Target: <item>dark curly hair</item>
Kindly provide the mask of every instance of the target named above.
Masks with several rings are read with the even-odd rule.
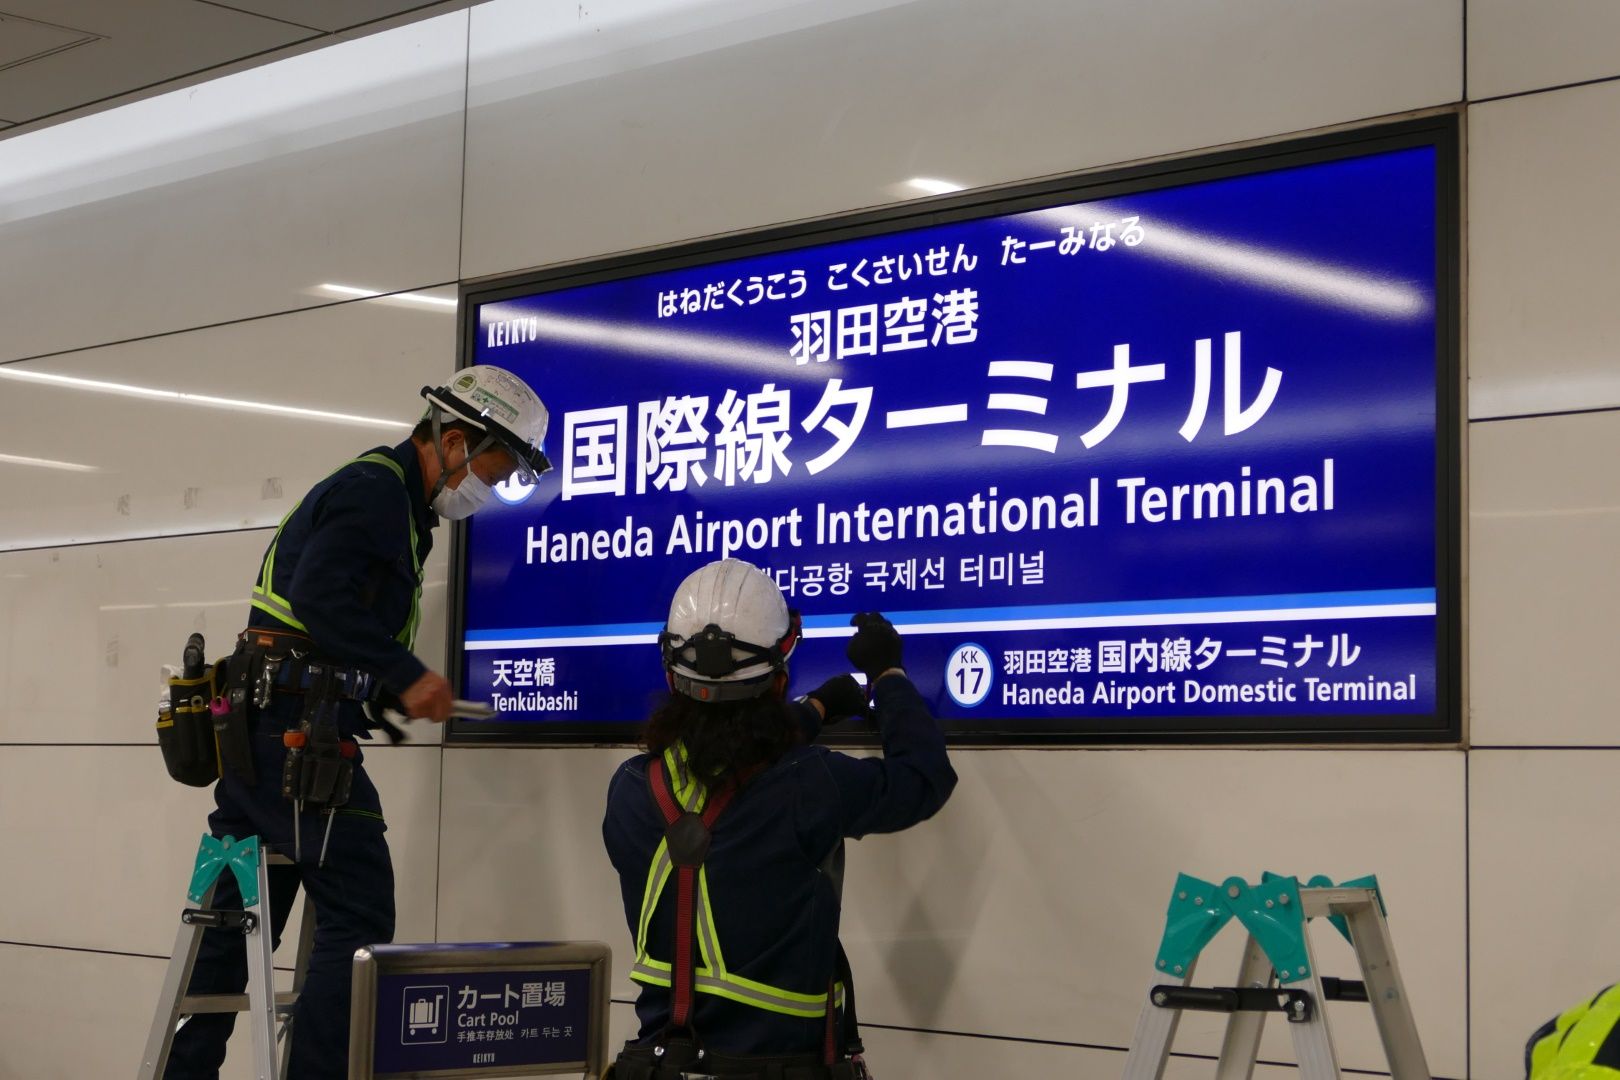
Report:
[[[787,702],[770,691],[758,697],[736,701],[705,703],[672,691],[654,711],[646,726],[644,744],[649,753],[660,754],[677,741],[684,741],[693,775],[707,787],[713,787],[747,769],[770,766],[790,747],[802,741],[802,732]]]

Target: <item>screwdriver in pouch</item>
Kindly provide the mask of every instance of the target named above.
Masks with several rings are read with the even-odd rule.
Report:
[[[301,862],[301,814],[303,807],[303,755],[308,742],[308,735],[305,725],[297,729],[284,731],[283,742],[287,750],[282,779],[282,795],[293,803],[295,862]]]
[[[338,764],[338,770],[334,787],[326,809],[327,821],[317,867],[323,869],[337,809],[347,803],[352,788],[353,766],[352,759],[357,751],[357,744],[348,740],[342,740],[339,745],[341,757]]]

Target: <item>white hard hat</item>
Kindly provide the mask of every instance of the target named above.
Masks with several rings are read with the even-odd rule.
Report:
[[[454,419],[484,430],[493,442],[509,452],[518,463],[518,478],[530,483],[552,467],[542,448],[549,421],[548,410],[527,383],[513,373],[494,365],[474,365],[462,370],[447,385],[422,388],[421,394],[430,404],[429,414],[437,421],[434,407],[447,413]]]
[[[758,697],[770,687],[772,676],[783,670],[800,637],[800,615],[789,609],[778,586],[764,571],[742,560],[726,559],[710,563],[689,575],[676,590],[659,644],[674,690],[705,703]]]

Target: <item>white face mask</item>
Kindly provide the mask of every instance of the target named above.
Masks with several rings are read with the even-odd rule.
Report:
[[[479,478],[464,458],[465,475],[457,486],[453,488],[446,486],[432,499],[431,508],[442,518],[448,520],[461,520],[471,516],[487,503],[492,493],[492,488]]]
[[[469,517],[486,504],[493,489],[470,470],[456,488],[445,487],[433,501],[432,508],[441,518],[448,520],[459,520]]]

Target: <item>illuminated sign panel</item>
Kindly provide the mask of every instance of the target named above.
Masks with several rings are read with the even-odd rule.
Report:
[[[923,215],[909,210],[475,289],[465,299],[464,361],[507,366],[533,383],[554,414],[547,448],[558,468],[534,490],[512,487],[467,526],[458,555],[463,693],[497,703],[501,723],[459,726],[458,736],[625,738],[663,686],[654,640],[676,583],[704,562],[732,554],[768,569],[803,616],[807,634],[792,667],[799,692],[839,670],[851,612],[883,610],[906,634],[907,668],[954,734],[978,738],[1455,738],[1455,425],[1454,136],[1450,119],[952,203]]]

